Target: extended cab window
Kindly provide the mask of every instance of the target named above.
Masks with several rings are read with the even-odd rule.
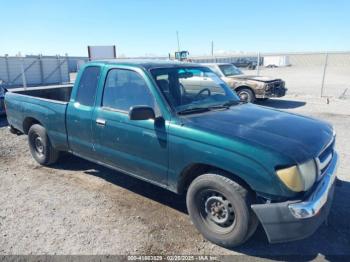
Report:
[[[130,107],[140,105],[151,106],[153,109],[155,104],[154,99],[147,85],[141,75],[133,71],[120,69],[113,69],[108,72],[105,84],[103,98],[102,106],[122,111],[129,111]]]
[[[89,106],[93,106],[94,104],[97,87],[100,75],[100,67],[96,66],[92,66],[85,68],[79,83],[77,96],[76,97],[76,101],[83,105]]]

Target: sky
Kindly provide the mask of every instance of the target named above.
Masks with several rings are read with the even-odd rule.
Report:
[[[87,56],[87,45],[116,45],[118,56],[145,56],[149,55],[164,56],[177,50],[176,30],[179,32],[180,48],[189,51],[191,55],[207,55],[211,53],[211,42],[214,41],[214,55],[229,52],[253,52],[350,51],[350,1],[346,0],[200,0],[70,0],[50,1],[36,0],[0,0],[0,56],[5,55],[26,54],[65,55]]]

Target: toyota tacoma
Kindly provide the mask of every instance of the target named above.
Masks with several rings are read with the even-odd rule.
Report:
[[[29,149],[34,159],[41,165],[50,165],[56,162],[62,152],[68,152],[88,160],[133,176],[180,194],[185,194],[189,215],[194,225],[208,240],[225,247],[237,246],[248,240],[254,233],[259,223],[263,226],[269,241],[273,243],[300,239],[309,236],[325,221],[330,211],[334,189],[338,156],[335,150],[335,133],[332,127],[325,122],[240,101],[228,85],[207,67],[197,64],[166,61],[109,60],[89,62],[81,70],[74,85],[9,90],[5,95],[5,106],[11,133],[28,135]],[[190,80],[199,75],[211,79],[210,85]]]

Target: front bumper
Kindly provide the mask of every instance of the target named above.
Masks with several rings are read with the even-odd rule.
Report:
[[[258,204],[252,205],[252,208],[262,224],[266,233],[270,243],[275,243],[291,241],[305,238],[313,234],[323,222],[327,219],[332,203],[334,191],[334,182],[336,178],[336,172],[338,160],[338,156],[336,152],[334,152],[333,157],[321,180],[318,183],[315,189],[307,199],[300,201],[289,201],[280,203]]]
[[[288,89],[283,87],[279,87],[272,90],[265,91],[264,93],[260,94],[256,94],[256,98],[268,98],[281,97],[285,96]]]

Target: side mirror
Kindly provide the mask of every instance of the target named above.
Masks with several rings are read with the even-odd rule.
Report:
[[[155,114],[154,109],[148,106],[133,106],[135,107],[131,107],[129,111],[129,119],[132,120],[142,120],[155,119]]]

